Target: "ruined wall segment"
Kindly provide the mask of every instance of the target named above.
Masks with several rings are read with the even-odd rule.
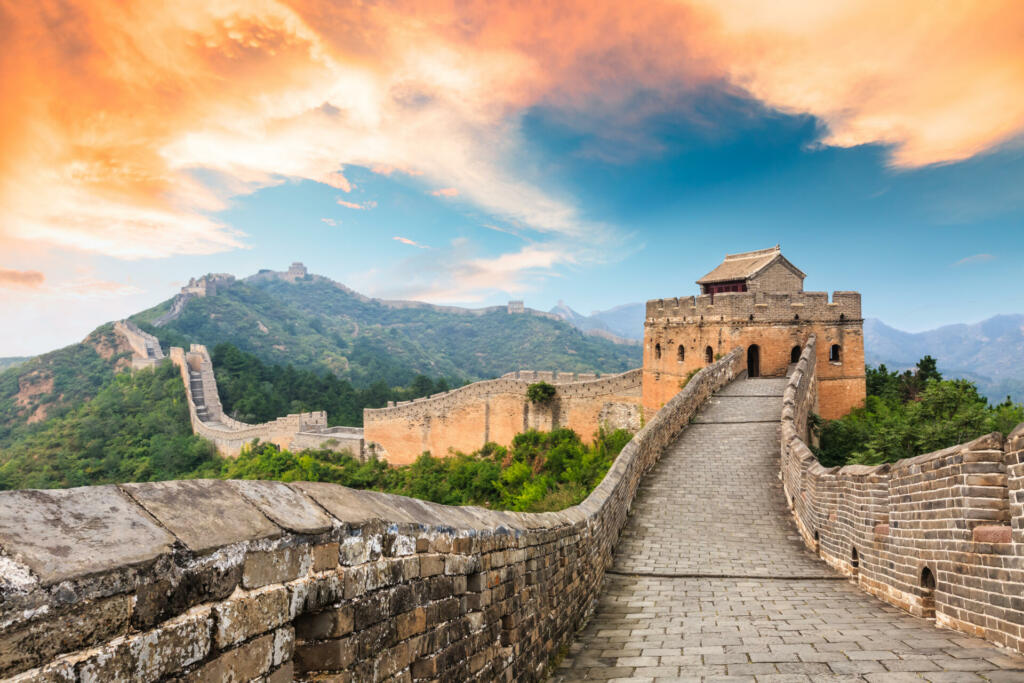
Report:
[[[276,683],[323,673],[344,680],[543,681],[553,655],[570,640],[593,604],[640,480],[712,393],[742,372],[741,350],[703,371],[632,439],[616,459],[606,476],[583,503],[560,512],[529,514],[444,506],[413,499],[321,483],[200,480],[100,486],[65,490],[0,492],[0,676],[16,681],[156,681],[258,680]]]
[[[1024,511],[1022,452],[1024,448],[1024,423],[1005,440],[997,432],[951,448],[879,466],[822,467],[807,445],[807,415],[813,411],[820,358],[815,338],[809,339],[786,389],[781,428],[781,466],[784,485],[796,522],[806,544],[837,570],[855,578],[861,589],[917,615],[935,619],[939,626],[955,629],[1024,652]]]
[[[372,443],[391,464],[409,464],[426,450],[437,456],[445,456],[452,450],[470,453],[490,441],[508,446],[516,435],[529,429],[548,430],[568,426],[587,440],[601,427],[639,430],[642,420],[640,408],[641,370],[636,370],[601,378],[586,374],[528,371],[510,373],[498,379],[478,382],[451,391],[382,408],[364,410],[364,432],[367,445]],[[549,405],[532,404],[526,397],[528,385],[536,382],[547,382],[556,386],[556,396]]]
[[[114,322],[114,331],[125,339],[131,348],[133,353],[131,364],[133,369],[151,368],[159,364],[165,357],[163,351],[157,338],[143,331],[130,321],[125,320]]]

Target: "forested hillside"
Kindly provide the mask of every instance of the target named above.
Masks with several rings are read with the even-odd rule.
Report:
[[[614,373],[640,366],[641,347],[615,344],[607,340],[586,335],[563,321],[529,314],[510,315],[502,309],[481,314],[418,304],[400,307],[365,297],[317,275],[291,284],[272,275],[261,275],[231,285],[213,296],[190,300],[179,317],[158,328],[149,324],[167,310],[166,303],[131,318],[167,345],[205,344],[210,348],[227,341],[271,364],[330,371],[362,388],[381,381],[391,386],[408,385],[418,374],[447,379],[452,384],[493,377],[518,369]]]

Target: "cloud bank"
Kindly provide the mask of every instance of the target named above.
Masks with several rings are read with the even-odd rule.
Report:
[[[575,201],[517,171],[520,145],[520,114],[538,104],[566,112],[601,112],[613,138],[637,119],[631,101],[637,92],[649,93],[649,107],[669,107],[706,86],[737,89],[779,110],[813,114],[825,123],[824,145],[887,144],[893,166],[910,167],[961,160],[1013,141],[1024,126],[1024,5],[1007,0],[980,4],[908,2],[763,3],[753,0],[628,3],[527,0],[512,7],[481,1],[335,3],[323,0],[185,0],[171,4],[70,0],[64,3],[7,3],[0,6],[0,97],[0,245],[15,240],[130,259],[211,253],[244,247],[246,235],[212,217],[233,198],[290,178],[316,181],[350,193],[346,165],[420,176],[442,198],[458,196],[533,240],[521,250],[487,258],[451,252],[450,280],[417,289],[424,296],[470,298],[498,284],[519,292],[525,272],[550,271],[574,260],[595,260],[616,249],[617,229],[587,220]],[[338,200],[341,206],[366,209],[370,204]]]

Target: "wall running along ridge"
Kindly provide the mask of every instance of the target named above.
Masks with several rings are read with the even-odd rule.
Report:
[[[274,443],[284,449],[320,448],[350,452],[357,457],[366,456],[362,429],[350,427],[327,427],[327,412],[321,411],[288,415],[269,422],[253,425],[237,421],[225,414],[220,401],[211,359],[205,346],[193,343],[188,353],[178,347],[170,348],[170,359],[181,371],[188,401],[191,424],[195,433],[213,442],[220,454],[233,457],[254,440]]]
[[[147,681],[172,677],[177,681],[236,680],[286,681],[320,671],[352,676],[343,680],[537,681],[545,676],[550,658],[571,638],[594,603],[613,549],[640,481],[709,397],[743,371],[743,351],[738,349],[700,373],[626,445],[603,480],[583,503],[560,512],[533,514],[439,505],[414,499],[320,483],[201,480],[101,486],[62,490],[0,491],[0,676],[17,681]]]
[[[587,374],[523,371],[508,374],[498,379],[478,382],[450,391],[411,401],[392,404],[385,408],[364,410],[364,430],[366,442],[372,443],[391,464],[409,464],[426,451],[443,458],[451,450],[471,452],[490,442],[509,445],[515,436],[529,429],[548,430],[560,427],[571,428],[585,439],[596,433],[600,427],[638,430],[642,422],[640,403],[642,371],[637,369],[620,374],[600,378]],[[549,404],[533,404],[526,398],[529,384],[541,381],[556,385],[556,395]]]
[[[120,335],[127,341],[133,352],[131,364],[132,369],[152,368],[159,364],[165,357],[158,339],[140,329],[132,322],[126,320],[114,322],[114,332]]]
[[[810,338],[785,392],[781,429],[781,474],[796,523],[807,545],[841,573],[854,577],[862,589],[913,614],[935,619],[937,625],[958,630],[1024,652],[1024,424],[1018,426],[1005,441],[999,432],[940,451],[879,466],[822,467],[808,447],[807,419],[817,400],[815,337]]]

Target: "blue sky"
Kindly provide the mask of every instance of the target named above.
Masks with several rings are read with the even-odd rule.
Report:
[[[204,40],[214,53],[195,53],[194,24],[163,17],[164,40],[136,44],[128,62],[100,35],[80,35],[106,50],[86,63],[56,37],[48,60],[41,60],[38,41],[11,42],[25,78],[12,86],[0,180],[0,314],[17,333],[0,339],[0,356],[37,353],[79,340],[92,328],[170,298],[189,277],[217,271],[243,276],[264,268],[284,270],[293,260],[369,295],[471,306],[497,305],[514,297],[544,311],[562,300],[582,313],[653,298],[694,294],[696,280],[728,253],[781,245],[787,257],[807,273],[807,290],[860,290],[866,315],[910,332],[1024,310],[1019,266],[1024,260],[1024,100],[1018,70],[992,68],[999,61],[1020,64],[1018,13],[969,14],[937,9],[927,22],[907,24],[917,9],[878,2],[837,4],[809,12],[795,4],[771,13],[692,0],[686,11],[715,18],[704,24],[683,21],[679,4],[655,2],[636,13],[617,6],[561,13],[544,5],[464,8],[470,16],[439,19],[400,4],[354,19],[372,40],[353,58],[349,35],[333,34],[338,21],[277,1],[244,17],[252,36],[214,32]],[[75,118],[45,114],[54,96]],[[521,26],[528,18],[539,30],[525,46]],[[67,62],[66,72],[42,74],[38,65]],[[263,44],[269,31],[287,33],[280,44]],[[39,91],[64,84],[56,96]],[[130,34],[131,25],[105,27]]]

